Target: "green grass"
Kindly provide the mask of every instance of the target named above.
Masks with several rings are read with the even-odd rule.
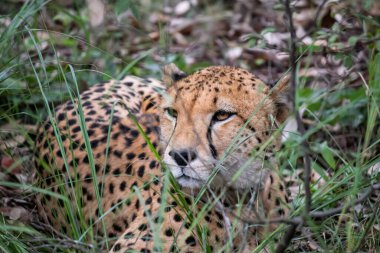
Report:
[[[102,189],[97,186],[102,179],[97,177],[89,138],[86,128],[79,93],[90,85],[113,78],[118,79],[129,73],[141,76],[158,77],[160,64],[155,59],[157,52],[168,47],[168,55],[161,56],[165,61],[173,61],[190,72],[211,63],[209,59],[204,59],[193,65],[186,65],[182,54],[170,52],[171,39],[161,35],[159,43],[151,41],[143,45],[143,49],[128,57],[121,57],[114,51],[109,53],[107,43],[121,48],[121,44],[111,44],[127,34],[118,31],[98,40],[99,44],[90,43],[91,33],[86,17],[82,12],[86,8],[81,2],[70,10],[50,1],[27,1],[19,8],[15,5],[12,13],[0,17],[0,19],[9,19],[10,23],[7,27],[1,27],[0,46],[0,124],[20,120],[24,123],[39,124],[47,116],[52,124],[60,148],[63,155],[67,173],[70,169],[55,120],[54,108],[63,101],[79,99],[77,112],[87,151],[100,214],[100,218],[87,225],[81,210],[81,185],[77,178],[69,176],[71,192],[67,192],[62,177],[57,174],[57,180],[60,184],[60,194],[33,184],[23,184],[0,180],[0,186],[25,191],[27,196],[31,194],[43,194],[62,200],[64,204],[63,210],[69,217],[72,240],[59,233],[49,234],[30,225],[12,221],[0,215],[0,252],[51,252],[55,247],[60,252],[86,251],[91,252],[100,251],[101,246],[95,243],[96,232],[94,228],[99,225],[105,227],[103,219],[112,210],[102,210],[100,203]],[[380,173],[367,175],[368,168],[380,163],[380,110],[380,60],[379,45],[370,44],[371,53],[359,87],[351,86],[344,80],[337,81],[334,86],[315,89],[307,85],[308,78],[300,77],[297,92],[297,108],[304,108],[304,116],[310,123],[304,136],[292,134],[277,154],[282,174],[294,174],[296,169],[302,168],[302,157],[308,154],[312,159],[312,168],[324,176],[326,182],[320,187],[312,185],[313,209],[319,211],[342,205],[349,207],[366,187],[380,180]],[[346,210],[341,214],[318,221],[307,220],[307,233],[298,233],[289,249],[297,251],[311,238],[322,252],[364,252],[380,248],[380,231],[379,198],[376,202],[363,202],[362,211]],[[167,172],[163,175],[164,189],[161,195],[172,195],[180,204],[200,239],[204,238],[206,231],[199,221],[209,209],[215,207],[222,195],[216,195],[199,213],[192,213],[193,206],[189,206],[171,174]],[[51,31],[42,20],[41,11],[45,6],[52,17],[64,23],[60,31]],[[275,249],[274,238],[279,237],[286,227],[282,226],[264,240],[255,252],[265,247]],[[361,17],[355,17],[367,24],[368,32],[362,36],[369,39],[379,34],[380,25]],[[152,11],[163,7],[153,4],[145,10],[132,1],[133,12],[143,20]],[[304,196],[299,194],[292,203],[292,216],[302,215]],[[312,59],[314,53],[319,52],[319,47],[300,48],[307,59]],[[160,157],[136,120],[131,117],[160,162]],[[351,143],[343,148],[337,134],[356,136],[347,138]],[[266,151],[269,142],[262,145],[259,151],[253,152],[253,159]],[[321,29],[315,32],[315,39],[330,36]],[[153,234],[155,246],[161,245],[157,228]],[[237,147],[238,133],[225,155]],[[195,198],[195,203],[199,202],[208,187],[204,187]],[[342,54],[335,57],[344,59],[345,64],[350,64],[350,56]],[[103,68],[88,68],[94,63],[104,62]],[[113,238],[105,237],[103,242],[106,249]],[[309,144],[310,150],[303,149],[301,144],[305,139]],[[134,194],[141,199],[141,191],[136,187]],[[70,56],[61,56],[65,48],[70,51]],[[205,251],[210,251],[208,242],[203,240]],[[339,43],[338,38],[330,38],[330,43]],[[223,4],[217,1],[211,4],[222,8]],[[158,212],[164,213],[165,203]],[[79,45],[84,45],[87,49],[79,50]],[[151,228],[156,228],[149,216]],[[131,44],[124,40],[127,49]],[[304,187],[300,182],[300,194]],[[163,27],[158,32],[165,34]],[[50,164],[45,164],[46,169],[50,169]],[[231,246],[232,237],[226,248]],[[169,189],[174,187],[174,195]]]

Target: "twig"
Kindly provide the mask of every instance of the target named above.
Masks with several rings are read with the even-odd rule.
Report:
[[[297,84],[296,69],[297,65],[296,50],[296,36],[293,23],[292,16],[292,12],[290,4],[290,0],[285,0],[285,10],[288,20],[288,26],[290,34],[290,53],[291,75],[290,100],[293,104],[293,108],[298,128],[301,135],[304,135],[305,129],[299,113],[296,107],[296,90]],[[305,206],[304,217],[307,217],[311,208],[310,176],[310,159],[307,153],[304,156],[304,177],[305,199]],[[291,224],[281,241],[278,245],[276,249],[276,253],[283,253],[290,243],[296,231],[297,226],[295,224]],[[307,145],[305,139],[302,143],[302,147],[303,146]],[[305,219],[301,219],[302,222]]]
[[[276,249],[276,253],[281,253],[285,251],[287,247],[290,243],[295,234],[297,226],[298,225],[293,224],[291,225],[290,225],[288,229],[285,234],[285,235],[282,240],[278,245]]]
[[[289,31],[291,36],[290,43],[290,52],[291,74],[291,100],[293,103],[293,107],[298,127],[298,130],[302,136],[305,134],[305,127],[301,118],[300,114],[297,109],[296,100],[297,76],[296,70],[297,66],[296,47],[296,36],[292,16],[292,12],[290,4],[290,0],[285,0],[285,11],[288,18],[289,26]],[[312,201],[310,187],[311,164],[311,160],[308,153],[304,153],[304,177],[305,199],[305,208],[304,215],[308,217],[312,205]],[[305,148],[309,148],[305,139],[301,144]]]
[[[342,205],[336,208],[333,208],[322,211],[311,211],[309,214],[309,218],[314,219],[320,219],[332,216],[340,213],[344,210],[348,211],[356,205],[363,202],[376,190],[380,190],[380,183],[377,183],[370,186],[362,193],[360,197],[353,202],[348,205]],[[268,224],[279,223],[290,224],[291,226],[296,225],[304,225],[304,220],[305,222],[304,216],[297,216],[290,219],[280,218],[268,220],[257,218],[257,220],[242,219],[241,217],[235,216],[237,218],[241,219],[242,221],[251,225],[264,225]]]

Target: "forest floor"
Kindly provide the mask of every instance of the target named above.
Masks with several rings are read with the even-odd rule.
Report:
[[[172,62],[188,73],[210,65],[231,65],[248,69],[266,83],[274,84],[293,67],[296,71],[296,92],[291,103],[301,120],[290,119],[286,131],[297,132],[301,124],[304,128],[302,139],[296,134],[290,134],[277,155],[282,164],[280,169],[284,175],[299,181],[299,185],[290,189],[293,194],[293,215],[299,215],[305,205],[304,187],[298,172],[303,172],[305,168],[304,157],[310,157],[312,171],[323,179],[323,184],[311,185],[313,211],[323,211],[344,206],[339,212],[302,224],[293,236],[288,252],[380,252],[380,209],[379,205],[380,155],[380,2],[375,0],[347,1],[321,0],[304,0],[290,1],[294,34],[292,38],[286,2],[273,0],[205,1],[190,0],[178,1],[128,1],[116,0],[105,5],[100,1],[46,1],[7,0],[0,7],[0,247],[0,251],[15,252],[66,251],[75,244],[78,251],[89,249],[63,236],[53,242],[47,237],[48,228],[36,219],[34,197],[39,188],[34,184],[35,172],[33,157],[34,139],[37,127],[47,115],[38,80],[43,80],[43,89],[49,104],[58,105],[69,98],[58,65],[66,71],[72,65],[81,91],[97,83],[129,74],[159,78],[162,65]],[[360,199],[369,190],[368,198]],[[303,149],[305,142],[309,150]]]

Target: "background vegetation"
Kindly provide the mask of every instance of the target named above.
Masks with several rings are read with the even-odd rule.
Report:
[[[311,185],[312,201],[311,210],[318,211],[343,207],[340,213],[317,219],[308,217],[294,236],[288,251],[380,252],[380,201],[378,188],[369,186],[379,183],[380,159],[380,2],[375,0],[307,0],[291,1],[292,20],[296,37],[291,40],[288,14],[284,2],[272,0],[206,1],[191,0],[187,1],[119,0],[109,1],[104,5],[97,1],[63,0],[50,1],[38,0],[4,0],[0,6],[0,142],[1,161],[0,182],[0,252],[35,252],[71,249],[96,251],[96,246],[72,241],[62,235],[51,237],[44,225],[35,220],[33,195],[41,189],[32,186],[34,172],[31,153],[36,127],[47,114],[46,101],[53,107],[68,99],[67,86],[76,89],[69,66],[73,67],[79,89],[84,90],[93,84],[129,74],[159,78],[161,65],[174,61],[179,67],[188,72],[210,65],[233,65],[249,69],[267,83],[273,83],[292,66],[292,56],[296,56],[297,86],[293,102],[295,111],[300,112],[301,122],[291,118],[286,130],[289,135],[278,155],[283,174],[297,181],[305,166],[304,158],[308,156],[314,175],[323,179]],[[305,200],[303,183],[288,186],[293,195],[293,216],[303,214]],[[352,204],[369,189],[369,197],[359,203]],[[305,128],[301,135],[296,133],[301,123]],[[291,42],[297,47],[292,55]]]

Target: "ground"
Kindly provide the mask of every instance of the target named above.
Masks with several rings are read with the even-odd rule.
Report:
[[[95,0],[89,6],[80,1],[19,1],[8,0],[0,8],[1,51],[0,64],[0,147],[1,159],[0,188],[2,223],[0,227],[0,244],[4,252],[21,252],[25,249],[36,252],[72,248],[85,252],[96,252],[97,245],[84,243],[79,239],[93,233],[79,234],[75,241],[35,220],[34,196],[43,190],[33,183],[34,172],[32,159],[36,130],[52,109],[70,99],[69,92],[84,91],[95,84],[113,79],[120,79],[127,74],[159,78],[161,66],[172,61],[189,73],[210,65],[226,65],[243,67],[256,75],[266,83],[273,84],[292,66],[290,41],[295,42],[297,66],[296,95],[292,105],[300,113],[300,120],[291,119],[284,132],[288,137],[275,155],[281,174],[299,181],[296,185],[287,185],[292,194],[291,214],[295,216],[303,214],[305,206],[304,188],[301,183],[306,159],[316,175],[324,178],[317,185],[311,184],[311,212],[321,212],[354,202],[379,181],[379,117],[378,102],[380,58],[379,53],[379,5],[377,1],[290,1],[296,39],[290,40],[288,17],[283,1],[210,1],[206,3],[193,1],[170,1],[165,5],[156,1],[145,1],[143,6],[137,1],[115,1],[103,7]],[[346,209],[332,216],[310,221],[292,237],[289,251],[375,251],[379,246],[379,209],[377,195],[373,194],[351,209]],[[273,239],[262,242],[262,247],[276,247]],[[65,198],[60,194],[54,194],[54,198]],[[300,124],[304,126],[304,131],[300,131]]]

